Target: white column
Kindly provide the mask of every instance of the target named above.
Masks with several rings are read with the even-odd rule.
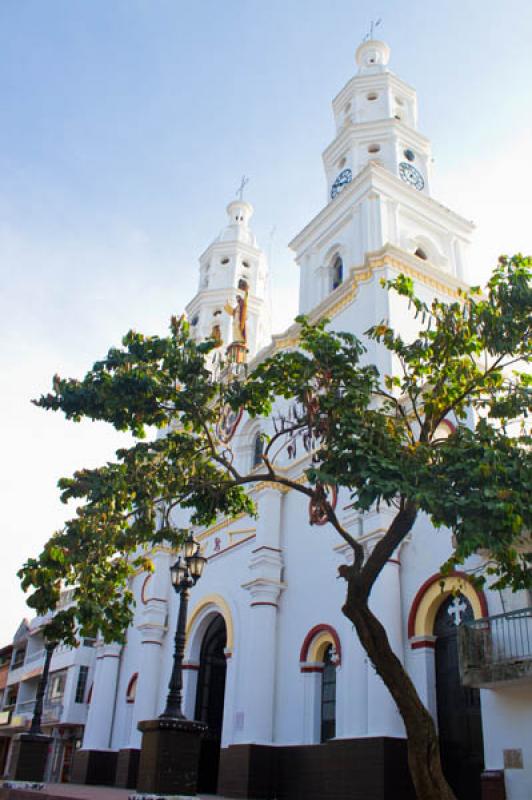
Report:
[[[153,555],[154,570],[147,584],[142,598],[143,608],[140,615],[140,621],[137,626],[141,636],[141,644],[136,695],[132,718],[129,747],[136,748],[141,746],[142,735],[137,727],[139,722],[156,718],[164,706],[166,695],[165,676],[161,674],[162,646],[167,630],[167,620],[169,615],[168,602],[168,594],[171,590],[169,567],[172,560],[171,555],[165,550],[158,550]]]
[[[97,650],[95,674],[93,685],[91,702],[86,723],[83,742],[83,749],[100,750],[110,749],[110,745],[116,697],[121,645],[117,644],[107,645],[100,643],[96,645]]]
[[[167,611],[167,604],[165,600],[159,599],[148,599],[142,613],[142,620],[138,627],[141,633],[141,645],[135,703],[134,703],[130,733],[129,748],[140,748],[142,735],[137,726],[140,721],[154,719],[158,715],[161,698],[164,694],[164,688],[161,684],[161,678],[162,644],[166,631],[165,623]]]
[[[226,747],[234,742],[235,710],[235,700],[237,688],[236,669],[235,660],[232,653],[226,650],[226,671],[225,698],[223,722],[221,746]]]
[[[303,680],[303,719],[302,744],[315,744],[320,742],[321,710],[322,666],[317,665],[308,665],[302,676]]]
[[[366,736],[368,727],[368,700],[365,688],[367,684],[368,662],[367,656],[354,629],[350,626],[341,638],[342,644],[342,663],[336,672],[337,679],[336,686],[336,738],[349,738]]]
[[[383,229],[382,200],[381,196],[375,192],[371,192],[368,196],[368,240],[368,251],[371,252],[380,249],[383,245]]]
[[[403,662],[404,658],[402,636],[401,599],[399,574],[400,564],[398,558],[394,557],[387,562],[373,587],[370,597],[370,608],[385,627],[391,647],[398,658]],[[395,703],[388,690],[370,662],[368,666],[367,700],[368,704],[368,736],[388,736],[405,737],[405,732],[403,723]]]
[[[437,710],[435,664],[435,646],[436,636],[426,635],[421,637],[414,637],[410,639],[409,645],[411,649],[408,655],[408,671],[420,698],[437,724]]]
[[[195,718],[195,713],[197,688],[199,668],[199,664],[190,661],[183,664],[183,713],[187,719],[192,720]],[[224,720],[225,718],[225,710],[224,712]]]
[[[280,580],[282,564],[280,545],[282,494],[276,488],[267,488],[259,496],[256,547],[253,551],[249,567],[252,579],[242,586],[250,592],[249,629],[245,638],[248,656],[243,688],[244,716],[242,727],[238,734],[239,742],[271,743],[273,739],[275,692],[275,673],[276,661],[278,600],[283,586]]]

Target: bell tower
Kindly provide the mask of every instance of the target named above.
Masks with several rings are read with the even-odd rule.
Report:
[[[347,83],[332,102],[337,136],[323,154],[323,159],[327,178],[328,200],[334,199],[346,183],[361,171],[366,164],[373,162],[382,166],[423,193],[430,194],[431,149],[429,140],[417,131],[417,96],[415,90],[388,69],[390,49],[384,42],[371,40],[361,43],[356,52],[357,74]]]
[[[228,220],[226,226],[199,258],[200,268],[198,292],[186,308],[192,334],[198,340],[214,337],[218,341],[224,355],[227,347],[237,342],[250,359],[271,340],[271,331],[268,268],[266,256],[257,244],[256,238],[249,225],[253,212],[253,206],[241,198],[228,203],[227,210]]]
[[[389,69],[390,49],[386,43],[371,39],[358,46],[356,53],[357,71],[332,101],[335,126],[335,137],[323,154],[327,193],[325,206],[290,243],[300,270],[300,313],[309,313],[325,304],[328,316],[354,270],[361,270],[371,255],[392,248],[397,256],[407,257],[412,273],[419,273],[432,282],[457,285],[464,278],[464,261],[473,228],[471,223],[433,199],[431,195],[431,143],[418,129],[418,109],[416,91]]]

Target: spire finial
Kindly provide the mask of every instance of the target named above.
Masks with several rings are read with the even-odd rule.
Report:
[[[378,18],[377,20],[370,20],[370,28],[368,32],[363,39],[363,42],[370,41],[374,39],[374,33],[376,28],[382,24],[382,18]]]
[[[243,174],[240,185],[237,190],[235,194],[238,196],[240,201],[243,201],[243,195],[245,186],[249,183],[249,178],[244,175]]]

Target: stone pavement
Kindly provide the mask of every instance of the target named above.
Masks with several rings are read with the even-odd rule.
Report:
[[[17,790],[11,790],[10,793],[14,800],[18,795],[20,800],[32,797],[36,800],[40,797],[53,798],[63,798],[66,800],[126,800],[131,795],[135,793],[135,790],[122,789],[111,787],[97,786],[93,786],[65,783],[49,783],[44,785],[42,791],[24,791],[23,795]],[[197,800],[227,800],[219,795],[197,795]]]

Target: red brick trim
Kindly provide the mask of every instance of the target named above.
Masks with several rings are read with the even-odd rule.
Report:
[[[135,703],[135,696],[131,696],[134,687],[136,691],[136,686],[138,679],[138,672],[135,672],[131,677],[128,684],[126,692],[126,703]]]
[[[151,597],[146,597],[146,589],[152,577],[152,574],[148,574],[145,578],[141,590],[141,602],[146,605],[150,601],[162,602],[166,602],[165,598]]]
[[[323,671],[323,667],[317,666],[301,666],[300,671],[303,673],[322,673]]]
[[[199,664],[191,663],[186,663],[182,664],[182,669],[185,670],[198,671],[199,669]]]
[[[422,649],[435,649],[435,640],[423,639],[422,640],[418,640],[411,642],[411,650]]]
[[[484,592],[478,589],[471,584],[470,578],[466,573],[458,571],[454,571],[447,576],[443,576],[439,573],[435,573],[424,582],[418,591],[413,601],[408,618],[408,638],[415,636],[415,623],[418,609],[423,597],[427,591],[434,583],[445,579],[445,577],[457,577],[462,579],[471,585],[478,597],[482,612],[483,617],[488,617],[488,610],[486,598]]]
[[[312,642],[317,635],[323,632],[327,632],[330,634],[333,641],[337,656],[337,667],[341,664],[342,653],[340,639],[335,629],[330,625],[322,623],[315,626],[308,632],[301,647],[299,661],[305,663],[308,659],[308,653]]]

